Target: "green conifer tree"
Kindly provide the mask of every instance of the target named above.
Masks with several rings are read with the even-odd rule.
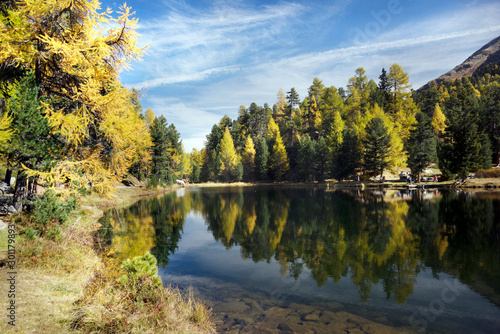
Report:
[[[262,181],[267,179],[268,175],[268,169],[269,171],[268,164],[269,152],[266,140],[262,137],[258,142],[256,150],[255,163],[255,170],[257,179]]]
[[[382,119],[377,117],[376,117],[369,121],[365,129],[366,131],[366,138],[364,141],[365,150],[364,159],[364,166],[367,173],[374,175],[382,175],[384,170],[388,165],[387,157],[390,150],[390,135],[389,135]]]
[[[417,123],[415,128],[410,131],[410,136],[407,147],[409,155],[407,163],[411,170],[413,175],[417,175],[417,180],[420,180],[421,171],[431,163],[436,161],[436,143],[431,119],[426,114],[419,112],[416,116]]]

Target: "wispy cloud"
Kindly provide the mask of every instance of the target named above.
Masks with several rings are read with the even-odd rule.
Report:
[[[148,87],[185,81],[202,80],[216,74],[235,71],[244,58],[244,62],[265,58],[263,44],[267,48],[286,39],[282,37],[282,30],[294,17],[303,12],[303,6],[293,3],[286,3],[278,5],[263,6],[260,10],[230,5],[220,6],[214,6],[204,11],[185,6],[182,11],[172,10],[161,18],[141,24],[139,31],[143,42],[152,42],[147,52],[150,56],[145,57],[145,64],[143,69],[148,75],[137,85]]]
[[[135,74],[130,74],[134,87],[150,89],[143,103],[151,106],[157,115],[162,114],[180,130],[186,149],[201,147],[212,126],[225,114],[236,118],[239,105],[248,105],[252,102],[274,104],[278,90],[296,87],[302,98],[314,77],[318,77],[327,85],[344,86],[357,67],[364,67],[369,78],[377,79],[382,67],[388,67],[395,62],[400,63],[410,76],[416,88],[452,68],[500,32],[500,4],[481,0],[473,6],[461,5],[448,12],[430,12],[424,17],[414,17],[408,8],[381,30],[376,37],[365,40],[365,44],[356,44],[352,35],[353,27],[364,27],[367,22],[353,22],[351,27],[336,26],[337,19],[357,3],[347,0],[327,2],[278,3],[274,5],[259,6],[241,1],[219,1],[209,2],[208,8],[193,8],[181,1],[168,0],[169,11],[158,18],[140,23],[141,44],[152,42],[143,63],[137,64]],[[165,99],[165,95],[176,97]]]

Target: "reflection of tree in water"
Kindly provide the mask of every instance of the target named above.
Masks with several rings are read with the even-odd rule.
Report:
[[[358,288],[362,300],[368,300],[373,285],[381,282],[388,299],[392,296],[402,304],[412,292],[416,276],[424,266],[431,268],[436,276],[439,271],[457,275],[466,282],[481,278],[498,293],[500,289],[498,275],[500,271],[499,222],[500,206],[498,200],[476,198],[469,195],[446,192],[432,200],[422,200],[420,195],[405,201],[363,193],[327,192],[318,189],[272,188],[254,188],[244,191],[239,188],[216,188],[190,192],[178,199],[173,192],[157,199],[140,202],[126,212],[109,218],[109,224],[116,228],[103,232],[102,239],[109,233],[114,245],[123,245],[116,252],[141,255],[150,248],[161,266],[167,265],[169,257],[176,251],[184,225],[186,212],[193,210],[202,214],[213,236],[227,248],[240,245],[243,259],[269,262],[273,258],[280,263],[282,276],[289,275],[297,279],[306,267],[320,287],[330,278],[336,282],[348,276]],[[131,230],[131,235],[122,235],[124,226]]]
[[[478,260],[478,255],[488,263],[490,273],[500,272],[498,256],[488,256],[488,254],[499,254],[498,247],[489,236],[493,235],[490,230],[495,229],[498,236],[498,226],[493,226],[493,213],[498,207],[493,208],[492,201],[474,200],[458,197],[453,193],[444,193],[443,198],[429,201],[415,195],[411,201],[393,200],[388,197],[374,196],[368,193],[353,194],[342,192],[327,192],[317,189],[272,189],[259,188],[251,191],[233,190],[229,192],[221,190],[202,197],[202,210],[211,231],[226,247],[240,244],[243,258],[250,258],[254,261],[270,261],[273,257],[281,264],[281,274],[298,278],[305,267],[311,270],[311,275],[321,287],[330,277],[336,282],[342,277],[349,277],[358,288],[362,300],[368,300],[373,285],[381,282],[388,299],[392,296],[402,304],[412,292],[416,276],[424,266],[430,266],[435,272],[459,270],[462,276],[466,277],[485,269]],[[498,280],[498,275],[491,276]]]
[[[216,240],[220,240],[225,246],[240,245],[243,258],[250,258],[254,261],[269,261],[274,257],[281,265],[282,275],[288,274],[297,279],[305,267],[311,270],[313,277],[320,287],[331,276],[335,282],[348,275],[359,288],[363,299],[368,299],[372,285],[382,279],[388,296],[395,293],[397,300],[404,301],[412,290],[416,267],[416,247],[412,235],[406,228],[404,221],[409,206],[405,203],[385,203],[379,198],[364,198],[363,202],[345,193],[329,193],[316,189],[267,189],[259,188],[254,191],[245,192],[238,190],[211,192],[203,195],[203,214]]]
[[[440,201],[420,201],[414,197],[408,221],[413,230],[420,236],[422,252],[421,257],[422,263],[431,268],[436,276],[438,272],[446,272],[457,276],[465,283],[473,285],[481,281],[494,290],[497,297],[500,292],[500,280],[498,275],[500,271],[500,202],[498,198],[485,198],[481,195],[463,192],[444,192]],[[500,301],[500,297],[496,298]]]
[[[178,247],[178,244],[181,238],[181,232],[183,231],[185,220],[185,215],[188,210],[185,210],[186,201],[189,201],[189,197],[177,198],[174,193],[169,193],[162,197],[153,200],[149,202],[149,206],[155,231],[155,246],[150,251],[157,259],[159,266],[165,267],[169,262],[169,256],[174,254]]]
[[[102,244],[106,244],[108,256],[116,258],[118,264],[128,258],[143,256],[148,250],[155,256],[160,266],[166,266],[170,255],[174,253],[178,246],[185,221],[185,212],[189,211],[191,199],[189,196],[180,198],[176,197],[174,192],[161,197],[148,200],[142,200],[127,209],[108,211],[100,221],[102,225],[99,235]]]

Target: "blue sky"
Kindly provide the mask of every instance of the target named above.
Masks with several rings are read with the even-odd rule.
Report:
[[[356,68],[363,66],[369,79],[377,81],[382,68],[397,62],[406,70],[415,89],[453,68],[482,46],[500,34],[500,2],[496,0],[443,1],[417,0],[352,1],[348,0],[310,1],[248,1],[244,0],[188,1],[177,0],[159,1],[133,0],[127,2],[139,20],[139,46],[149,45],[142,62],[132,63],[132,70],[121,73],[122,82],[129,87],[144,89],[142,104],[144,108],[151,107],[157,116],[164,115],[180,132],[186,151],[190,152],[193,147],[200,149],[213,124],[225,115],[236,119],[240,105],[248,106],[252,103],[274,105],[279,88],[287,92],[294,86],[302,99],[316,76],[327,86],[344,87]],[[102,7],[117,10],[122,3],[118,1],[102,1]]]

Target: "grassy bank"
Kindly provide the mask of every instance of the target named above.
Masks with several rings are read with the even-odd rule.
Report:
[[[16,250],[15,283],[15,298],[1,298],[4,311],[11,299],[15,301],[15,327],[8,324],[9,319],[4,315],[0,324],[0,332],[4,333],[10,330],[17,333],[67,333],[71,332],[128,333],[151,333],[174,332],[205,333],[214,332],[209,309],[202,304],[172,288],[153,288],[142,291],[136,291],[129,286],[118,283],[114,272],[108,269],[94,251],[92,233],[99,228],[98,219],[102,216],[104,208],[127,206],[144,196],[155,195],[158,191],[150,191],[140,187],[119,187],[112,198],[86,197],[79,200],[79,208],[71,213],[67,221],[63,224],[61,236],[55,240],[44,237],[29,238],[26,233],[22,234],[28,218],[22,215],[3,217],[4,222],[13,224],[16,232],[15,241]],[[10,267],[4,266],[0,270],[0,293],[5,296],[11,287],[7,279],[12,276]],[[0,231],[0,260],[6,257],[8,228]],[[141,278],[139,286],[147,286],[148,279]]]

